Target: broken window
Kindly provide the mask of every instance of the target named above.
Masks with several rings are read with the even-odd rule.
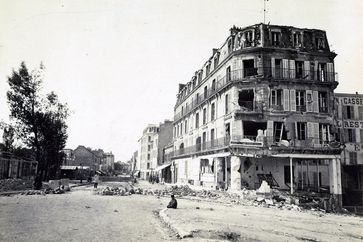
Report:
[[[295,61],[295,70],[296,78],[302,78],[304,77],[303,72],[303,61]]]
[[[267,122],[261,122],[247,121],[243,121],[243,130],[244,138],[247,138],[252,140],[256,140],[256,139],[259,134],[262,135],[263,135],[263,131],[267,129]],[[259,131],[260,129],[260,133]]]
[[[293,43],[294,47],[301,47],[302,45],[302,34],[299,32],[295,32],[293,35]]]
[[[211,106],[211,120],[212,122],[215,118],[215,103],[212,103]]]
[[[199,128],[199,113],[196,113],[195,118],[195,128]]]
[[[306,140],[306,134],[307,128],[306,130],[307,124],[304,122],[297,122],[296,124],[297,140]]]
[[[270,103],[271,108],[275,109],[276,110],[283,110],[282,101],[283,103],[283,90],[281,89],[277,89],[279,90],[271,90],[271,94]]]
[[[203,124],[206,124],[207,118],[207,111],[205,107],[203,110]]]
[[[272,43],[271,42],[272,46],[278,47],[280,45],[281,33],[276,31],[272,31],[271,33]]]
[[[326,67],[326,63],[318,63],[318,80],[324,82],[322,81],[327,81],[327,75],[326,71],[327,71]]]
[[[202,159],[200,160],[201,164],[200,162],[201,166],[201,172],[202,174],[207,173],[213,173],[208,159]]]
[[[231,79],[231,68],[229,65],[226,70],[226,81],[230,81]]]
[[[231,53],[233,48],[233,44],[232,39],[231,37],[228,41],[228,53]]]
[[[327,92],[320,92],[318,93],[319,105],[319,112],[326,112],[324,113],[328,112],[327,97]]]
[[[239,96],[238,103],[240,107],[249,111],[253,111],[254,107],[254,91],[253,89],[249,89],[247,90],[243,90],[239,92]]]
[[[280,59],[275,59],[275,77],[278,78],[282,78],[283,76],[283,71],[282,60]]]
[[[253,43],[253,32],[251,31],[247,31],[244,33],[246,41],[246,45],[244,46],[248,47],[251,47]]]
[[[316,46],[318,50],[324,50],[325,48],[325,42],[324,38],[320,37],[317,37],[316,40]]]
[[[250,59],[248,60],[243,60],[243,67],[244,73],[244,77],[247,77],[257,75],[257,68],[255,68],[255,66],[254,59]]]
[[[296,110],[301,112],[305,112],[306,110],[305,93],[305,91],[301,90],[296,90]]]
[[[315,69],[315,63],[314,62],[310,62],[310,75],[309,73],[310,77],[310,80],[314,80],[315,79],[314,75]]]
[[[319,138],[320,144],[328,144],[330,141],[330,125],[328,124],[321,124],[323,123],[319,124]]]
[[[273,131],[273,135],[275,143],[276,142],[280,142],[282,140],[287,140],[287,131],[285,130],[285,126],[283,122],[274,122]]]

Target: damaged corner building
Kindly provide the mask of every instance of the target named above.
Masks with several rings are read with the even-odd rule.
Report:
[[[337,131],[335,124],[334,90],[338,84],[334,67],[335,54],[330,49],[325,31],[320,30],[261,24],[242,28],[234,27],[230,29],[230,34],[224,44],[219,49],[213,49],[212,55],[186,84],[180,84],[174,111],[173,143],[174,147],[171,169],[173,182],[177,182],[221,189],[238,190],[242,188],[257,189],[264,179],[271,187],[290,191],[292,193],[303,192],[313,192],[333,197],[337,205],[341,207],[341,181],[340,156],[342,149],[340,143],[335,141]]]

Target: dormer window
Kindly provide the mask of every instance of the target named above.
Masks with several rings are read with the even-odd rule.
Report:
[[[251,31],[247,31],[246,33],[245,31],[246,46],[247,47],[248,47],[252,46],[253,38],[253,32]]]
[[[300,32],[297,32],[293,33],[293,46],[296,47],[301,47],[302,45],[302,34]]]
[[[206,76],[208,76],[210,72],[210,64],[209,62],[206,66]]]
[[[214,59],[214,69],[216,69],[219,63],[219,55],[217,54]]]
[[[232,39],[231,37],[228,41],[228,53],[231,53],[233,48]]]
[[[278,47],[280,45],[281,33],[276,31],[273,31],[271,32],[272,46],[274,46]]]
[[[203,70],[201,70],[198,74],[198,85],[201,83],[203,75]]]
[[[318,50],[321,50],[325,49],[325,42],[324,38],[320,37],[319,37],[317,38],[316,39],[316,46]]]

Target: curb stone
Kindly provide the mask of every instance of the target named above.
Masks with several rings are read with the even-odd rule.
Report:
[[[168,208],[163,208],[165,209],[160,210],[159,215],[162,220],[174,231],[176,232],[181,239],[189,237],[193,237],[193,236],[191,232],[187,232],[182,229],[177,227],[166,214],[165,212],[167,209]]]

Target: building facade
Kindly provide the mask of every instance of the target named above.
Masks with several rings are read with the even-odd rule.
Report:
[[[337,117],[337,127],[340,135],[339,136],[340,140],[346,145],[342,153],[342,175],[343,197],[343,206],[363,206],[363,95],[359,94],[350,94],[336,93],[335,95],[338,108]]]
[[[148,179],[150,175],[154,175],[157,167],[163,163],[163,149],[166,145],[172,141],[172,136],[173,122],[165,119],[165,122],[158,125],[149,124],[143,131],[143,136],[138,140],[139,145],[138,156],[137,164],[139,164],[140,177],[143,179]]]
[[[330,51],[325,31],[313,29],[305,29],[288,26],[258,24],[244,28],[232,27],[225,43],[219,49],[213,49],[212,55],[186,84],[180,84],[175,109],[173,136],[174,150],[172,161],[176,181],[183,183],[236,190],[242,187],[258,188],[264,179],[272,186],[293,191],[302,190],[328,191],[335,196],[337,202],[341,201],[340,158],[341,146],[335,141],[334,118],[334,97],[333,92],[338,84],[334,67],[334,59],[336,54]]]

